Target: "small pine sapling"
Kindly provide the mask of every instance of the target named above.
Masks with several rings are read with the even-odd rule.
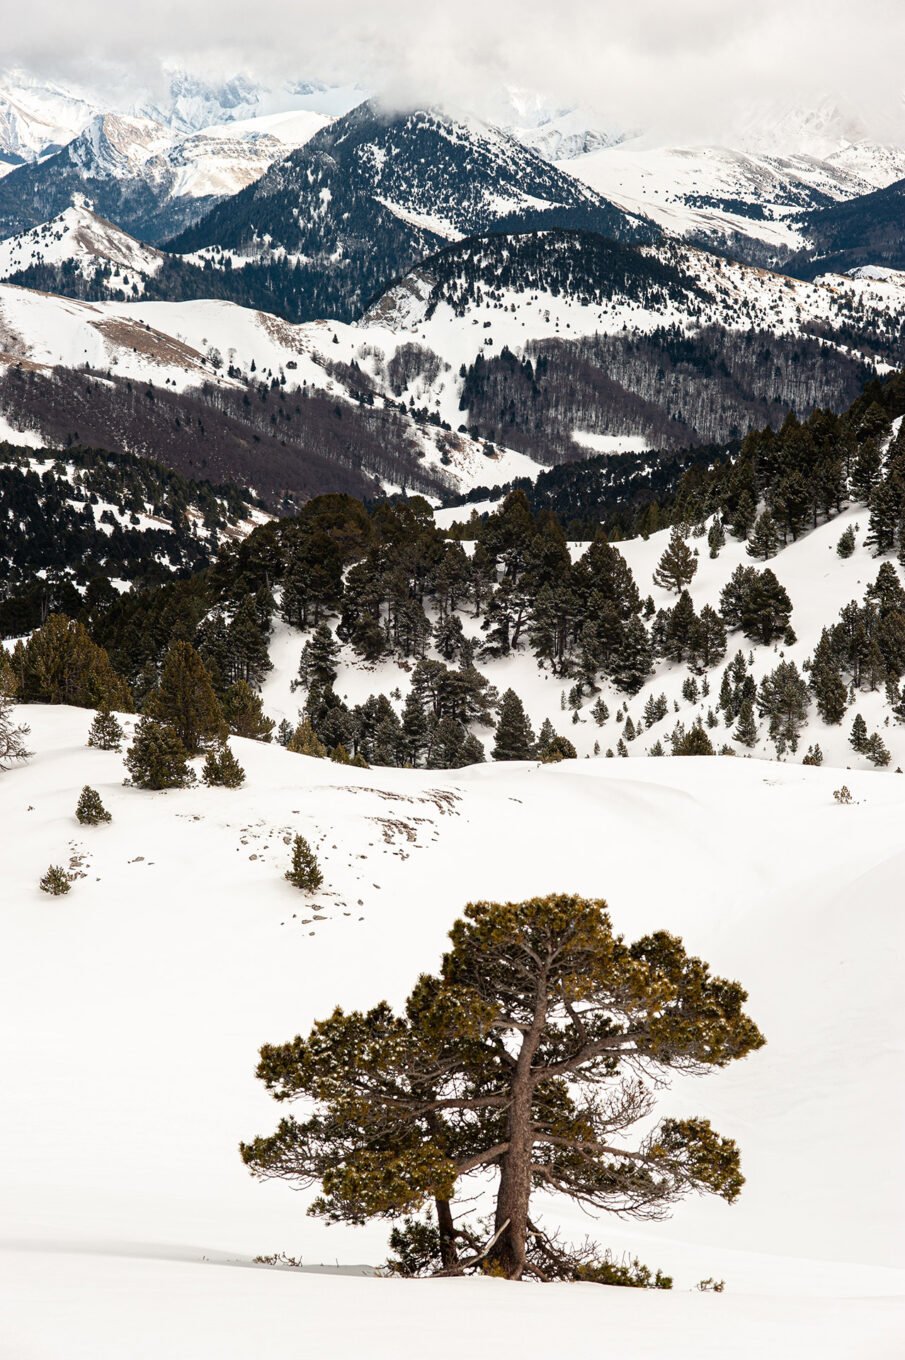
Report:
[[[71,890],[71,881],[68,874],[60,865],[50,865],[40,880],[39,886],[42,891],[55,896],[64,895]]]
[[[89,730],[87,746],[106,751],[119,751],[124,737],[123,730],[116,716],[107,708],[101,708],[96,713]]]
[[[217,786],[232,789],[241,787],[245,779],[245,771],[228,745],[224,743],[222,747],[210,750],[202,768],[202,781],[209,786]]]
[[[322,887],[323,877],[314,852],[306,839],[298,833],[294,838],[293,843],[291,868],[285,872],[285,878],[299,889],[311,893]]]
[[[110,812],[106,810],[97,791],[86,784],[82,790],[78,801],[75,814],[80,824],[92,826],[110,822],[112,818]]]

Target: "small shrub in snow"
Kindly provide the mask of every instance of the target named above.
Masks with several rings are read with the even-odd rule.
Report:
[[[69,876],[61,866],[50,865],[40,880],[39,885],[41,890],[51,895],[63,895],[69,892],[71,888],[71,882]]]
[[[842,534],[837,544],[836,551],[838,556],[843,559],[851,557],[854,553],[856,544],[853,526],[849,526]]]
[[[76,817],[81,825],[98,825],[112,820],[111,814],[105,808],[99,795],[96,790],[87,785],[83,788],[76,807]]]
[[[851,792],[847,786],[843,785],[840,789],[834,790],[833,797],[838,804],[845,805],[849,805],[854,802]]]

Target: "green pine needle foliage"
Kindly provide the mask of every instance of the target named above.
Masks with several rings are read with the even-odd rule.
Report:
[[[285,874],[286,879],[302,891],[313,892],[320,888],[323,882],[323,876],[314,852],[306,839],[300,835],[296,835],[293,842],[291,867]]]
[[[97,791],[86,784],[83,788],[76,807],[76,817],[81,825],[96,825],[110,822],[112,818],[110,812],[106,810]]]
[[[67,873],[60,865],[50,865],[40,880],[39,885],[42,891],[55,896],[67,894],[71,889],[71,881]]]
[[[233,789],[241,787],[245,779],[245,771],[228,745],[224,745],[218,749],[209,752],[202,768],[202,781],[209,786],[217,786]]]

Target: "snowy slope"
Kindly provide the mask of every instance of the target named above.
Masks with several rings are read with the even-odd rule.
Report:
[[[92,274],[98,266],[110,267],[109,284],[111,290],[130,286],[140,293],[146,280],[159,272],[164,258],[161,252],[140,242],[94,213],[84,198],[77,197],[73,204],[56,218],[23,234],[0,241],[0,280],[37,265],[57,266],[70,265],[84,275]]]
[[[345,379],[331,375],[324,363],[344,357],[341,349],[331,343],[335,328],[327,322],[298,327],[270,314],[216,300],[185,302],[90,303],[0,283],[0,369],[23,364],[49,372],[58,367],[164,385],[176,392],[186,392],[206,384],[242,392],[248,382],[285,378],[288,391],[306,384],[343,403],[356,399]],[[518,452],[413,420],[408,431],[413,454],[433,475],[438,486],[465,492],[474,486],[500,486],[519,477],[535,477],[543,465]],[[31,429],[19,440],[19,425],[0,425],[13,442],[33,442],[37,436]],[[387,492],[401,488],[387,485]]]
[[[655,281],[644,300],[643,290],[618,281],[609,289],[602,281],[598,296],[588,296],[586,287],[541,283],[527,268],[521,279],[510,261],[526,240],[533,252],[536,240],[548,254],[543,266],[552,274],[558,257],[574,259],[576,270],[591,279],[597,266],[592,251],[609,248],[605,242],[561,233],[546,233],[530,238],[495,235],[467,240],[426,261],[381,297],[357,324],[329,326],[338,341],[334,356],[357,362],[381,384],[385,382],[385,366],[402,347],[417,344],[437,358],[438,366],[425,364],[401,394],[436,411],[454,427],[469,420],[459,406],[463,383],[459,370],[473,363],[479,354],[489,359],[507,348],[518,357],[530,342],[629,333],[647,334],[672,325],[692,334],[711,324],[734,331],[761,330],[777,335],[802,335],[818,324],[829,339],[838,330],[840,350],[848,352],[852,333],[870,326],[891,337],[898,333],[903,302],[900,277],[893,272],[861,272],[856,278],[828,274],[810,283],[725,259],[684,244],[635,247],[636,265],[618,264],[631,281],[632,269],[641,280],[646,262],[665,265],[671,273],[662,283]]]
[[[738,631],[728,633],[726,657],[697,680],[699,696],[691,701],[681,692],[690,675],[689,667],[660,659],[638,695],[629,697],[606,681],[600,681],[600,696],[585,694],[575,722],[566,700],[574,682],[539,668],[527,644],[509,657],[478,661],[479,668],[500,693],[511,686],[522,700],[536,733],[545,718],[575,745],[579,758],[616,751],[628,715],[639,729],[647,699],[666,695],[668,714],[627,744],[629,758],[646,756],[657,741],[669,752],[669,737],[678,721],[689,727],[714,709],[721,721],[708,732],[716,750],[726,743],[739,759],[777,760],[766,721],[760,721],[758,742],[749,750],[733,738],[734,722],[727,727],[717,704],[723,671],[739,650],[750,662],[749,671],[757,683],[783,660],[793,660],[802,674],[824,627],[837,623],[840,610],[852,600],[861,601],[884,561],[896,563],[890,554],[878,558],[865,543],[869,513],[863,505],[852,507],[763,562],[750,558],[745,543],[729,536],[717,559],[709,558],[706,538],[688,540],[699,551],[698,570],[688,589],[697,613],[706,603],[718,609],[721,591],[738,565],[772,569],[794,605],[790,621],[798,639],[793,645],[755,643]],[[905,768],[905,725],[892,721],[883,687],[857,692],[840,725],[831,726],[822,721],[812,702],[796,753],[787,752],[783,761],[799,765],[812,744],[819,744],[825,765],[836,768],[837,785],[842,782],[842,771],[873,769],[866,757],[854,752],[848,740],[855,713],[863,715],[869,731],[878,730],[891,755],[889,769]],[[276,720],[297,721],[305,692],[292,690],[306,634],[277,621],[271,647],[272,671],[263,684],[265,708]],[[411,681],[411,662],[383,661],[376,667],[362,663],[344,646],[336,691],[352,706],[377,693],[400,694],[393,704],[400,713]],[[633,572],[642,600],[651,595],[656,610],[674,606],[677,597],[654,584],[653,573],[670,537],[668,529],[617,544]],[[492,502],[435,512],[443,528],[494,508]],[[843,560],[835,551],[840,536],[847,527],[854,527],[857,546],[852,556]],[[485,637],[469,609],[460,611],[464,630],[480,646]],[[599,726],[591,712],[598,696],[604,698],[610,717]],[[494,741],[491,728],[474,727],[489,756]],[[587,544],[572,544],[573,560],[586,550]],[[700,691],[704,679],[709,686],[709,696]],[[895,567],[904,585],[905,573]]]
[[[778,130],[776,140],[762,138],[743,149],[720,146],[682,147],[655,145],[645,137],[598,149],[570,160],[562,167],[628,211],[646,214],[672,235],[715,244],[739,244],[737,237],[757,244],[767,257],[782,259],[802,247],[805,240],[799,215],[810,209],[860,196],[905,176],[905,148],[880,146],[866,142],[826,141],[810,151],[789,151]]]
[[[249,775],[245,789],[148,794],[123,787],[121,757],[85,749],[88,712],[28,708],[35,759],[0,778],[6,906],[0,917],[3,1022],[5,1105],[0,1164],[6,1297],[0,1335],[11,1356],[50,1357],[276,1357],[296,1350],[343,1359],[422,1356],[425,1332],[437,1357],[488,1353],[506,1328],[528,1355],[559,1354],[564,1334],[578,1360],[599,1356],[602,1335],[619,1359],[789,1356],[893,1360],[903,1332],[902,1210],[899,965],[904,781],[891,774],[852,772],[853,808],[833,803],[839,772],[738,760],[584,761],[552,767],[513,765],[449,772],[352,770],[239,740],[233,744]],[[259,1186],[246,1175],[236,1143],[275,1124],[279,1112],[252,1077],[258,1044],[288,1038],[334,1007],[400,1001],[419,970],[436,966],[450,922],[473,897],[511,898],[560,889],[607,896],[616,926],[631,936],[663,926],[744,985],[769,1046],[732,1070],[661,1093],[662,1111],[702,1114],[741,1143],[747,1185],[737,1206],[702,1200],[680,1205],[670,1223],[637,1227],[544,1207],[544,1219],[675,1272],[674,1294],[481,1282],[408,1284],[241,1269],[256,1254],[283,1250],[313,1262],[377,1263],[385,1253],[386,1225],[328,1228],[304,1215],[304,1198],[277,1183]],[[325,889],[311,905],[282,881],[287,836],[298,830],[314,841],[326,872]],[[40,895],[36,880],[47,864],[75,856],[82,874],[65,900]],[[85,780],[98,788],[115,821],[107,828],[80,829],[71,812]],[[725,1296],[685,1292],[706,1275],[727,1280]]]

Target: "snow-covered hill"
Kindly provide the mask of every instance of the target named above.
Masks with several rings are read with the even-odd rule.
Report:
[[[140,242],[94,213],[84,198],[77,196],[73,204],[54,219],[21,235],[0,240],[0,280],[39,266],[73,270],[85,278],[93,276],[99,269],[104,272],[106,285],[112,292],[127,291],[141,293],[148,279],[158,274],[165,259],[161,252]]]
[[[776,337],[818,336],[832,342],[848,363],[852,360],[852,338],[860,332],[870,353],[873,336],[893,345],[899,333],[903,296],[898,275],[824,276],[810,283],[727,260],[693,247],[674,243],[627,248],[595,236],[550,232],[473,238],[449,247],[415,268],[373,305],[358,324],[330,327],[337,338],[336,357],[356,362],[380,384],[387,383],[388,366],[400,352],[409,356],[397,394],[433,411],[454,426],[472,424],[465,394],[468,366],[509,353],[521,359],[539,343],[599,337],[643,337],[670,327],[690,337],[712,327],[741,335],[754,330]],[[614,423],[614,438],[663,437],[654,430],[640,410],[636,429],[627,430]],[[607,436],[609,389],[598,394],[595,435]],[[754,383],[762,395],[771,390],[772,361]],[[672,413],[683,413],[683,394],[669,394]],[[787,391],[783,403],[802,406],[802,393]],[[562,422],[570,420],[568,393],[560,397]],[[608,382],[619,376],[602,361],[600,370]],[[559,443],[568,442],[570,430],[559,429]],[[585,432],[575,419],[578,440]]]
[[[733,251],[762,262],[783,261],[807,243],[803,213],[859,197],[905,176],[905,147],[888,147],[866,142],[832,143],[824,158],[804,152],[788,152],[780,140],[769,150],[764,138],[747,150],[719,146],[685,147],[660,146],[641,138],[587,152],[562,166],[627,211],[646,214],[670,234]]]
[[[574,679],[555,677],[548,668],[540,668],[526,641],[508,657],[478,661],[479,668],[501,694],[510,686],[520,696],[536,733],[545,719],[573,743],[580,758],[602,758],[618,750],[629,717],[637,733],[624,744],[629,758],[646,756],[657,742],[668,753],[670,736],[679,722],[687,729],[713,715],[717,721],[707,729],[715,750],[725,745],[737,758],[773,761],[778,757],[765,721],[760,723],[755,743],[749,749],[735,738],[735,718],[728,720],[718,706],[723,672],[740,650],[748,673],[757,684],[782,661],[794,661],[802,675],[823,629],[838,622],[840,610],[854,600],[861,601],[890,554],[878,558],[867,544],[868,510],[856,505],[784,548],[766,562],[753,560],[743,542],[730,537],[715,560],[709,557],[706,537],[688,540],[699,554],[697,572],[688,588],[697,614],[705,604],[718,610],[722,590],[738,566],[770,567],[792,601],[791,623],[797,639],[793,645],[778,641],[765,647],[736,630],[728,633],[726,657],[693,677],[688,665],[659,659],[639,692],[630,697],[603,679],[598,693],[583,693],[577,706],[571,702]],[[837,768],[837,786],[843,771],[873,769],[867,757],[852,750],[849,739],[854,714],[860,712],[870,731],[878,731],[890,753],[890,769],[905,768],[905,725],[891,717],[886,691],[880,686],[856,691],[841,724],[831,726],[821,719],[812,700],[796,752],[786,751],[783,760],[799,765],[812,745],[819,744],[825,764]],[[277,720],[297,721],[305,693],[292,691],[306,635],[278,621],[270,650],[274,668],[263,684],[265,709]],[[394,707],[401,713],[411,682],[411,662],[387,660],[376,666],[360,662],[350,647],[344,647],[336,691],[351,707],[375,693],[395,694]],[[674,607],[677,596],[656,585],[652,575],[669,540],[669,529],[617,544],[633,573],[642,600],[650,596],[656,610]],[[463,628],[479,648],[486,638],[470,609],[461,609]],[[855,531],[856,551],[844,560],[835,552],[840,536],[849,526]],[[441,526],[467,521],[472,507],[436,511]],[[647,701],[665,696],[665,713],[649,726],[642,720]],[[473,729],[491,754],[493,731],[479,726]],[[593,710],[601,697],[609,715],[601,721]],[[572,544],[573,561],[588,549],[586,543]],[[694,678],[693,695],[684,691]]]
[[[238,415],[249,384],[281,385],[290,394],[301,389],[330,401],[332,409],[352,413],[360,393],[355,371],[334,374],[329,367],[343,356],[332,340],[334,328],[329,322],[299,327],[263,312],[216,300],[188,302],[90,303],[0,283],[0,374],[24,367],[32,374],[68,370],[74,383],[85,369],[109,388],[113,379],[149,384],[191,398],[205,388],[233,395]],[[535,477],[543,464],[505,446],[495,445],[400,414],[382,438],[402,453],[398,480],[384,478],[388,491],[411,484],[404,471],[419,473],[415,484],[423,490],[466,491],[475,486],[502,485],[518,477]],[[59,444],[61,433],[54,409],[41,400],[21,419],[9,414],[0,395],[1,429],[14,442]],[[253,446],[243,462],[223,469],[221,475],[246,484],[257,484]],[[166,459],[167,453],[148,431],[117,447]],[[370,402],[379,411],[388,410],[391,400],[378,394]],[[363,445],[357,452],[357,462],[367,469],[371,457]],[[176,423],[197,421],[198,413],[176,412]],[[317,434],[311,452],[322,453],[323,436]],[[298,406],[299,419],[306,419],[307,406]],[[98,444],[113,435],[97,435]],[[141,276],[129,273],[130,284]]]
[[[273,1359],[297,1348],[337,1358],[421,1354],[425,1334],[439,1360],[507,1340],[532,1355],[567,1349],[579,1360],[600,1356],[601,1336],[622,1360],[812,1355],[823,1360],[895,1360],[903,1324],[901,1125],[900,893],[905,782],[894,774],[851,773],[854,806],[834,803],[840,773],[739,760],[581,761],[553,766],[501,765],[454,772],[353,770],[236,739],[246,787],[151,794],[124,787],[121,756],[86,749],[87,711],[27,708],[34,760],[0,777],[5,896],[0,922],[5,1097],[0,1178],[4,1203],[4,1344],[15,1356],[116,1358]],[[661,1111],[704,1115],[740,1143],[747,1182],[738,1205],[688,1200],[667,1223],[635,1227],[543,1205],[544,1222],[638,1255],[676,1276],[673,1293],[475,1281],[415,1283],[316,1277],[250,1266],[254,1255],[284,1251],[313,1263],[377,1263],[385,1256],[386,1225],[325,1228],[286,1185],[253,1183],[237,1155],[238,1140],[271,1128],[278,1113],[253,1075],[258,1045],[290,1038],[333,1009],[400,1001],[420,970],[436,967],[448,928],[468,899],[511,899],[562,889],[607,897],[616,927],[630,937],[663,926],[744,986],[768,1047],[731,1070],[660,1092]],[[324,891],[309,902],[283,881],[287,837],[299,830],[313,841],[326,873]],[[110,827],[79,828],[72,811],[85,781],[97,788],[114,817]],[[73,865],[77,878],[67,898],[47,898],[36,886],[49,861]],[[704,1277],[726,1280],[724,1295],[693,1292]]]

